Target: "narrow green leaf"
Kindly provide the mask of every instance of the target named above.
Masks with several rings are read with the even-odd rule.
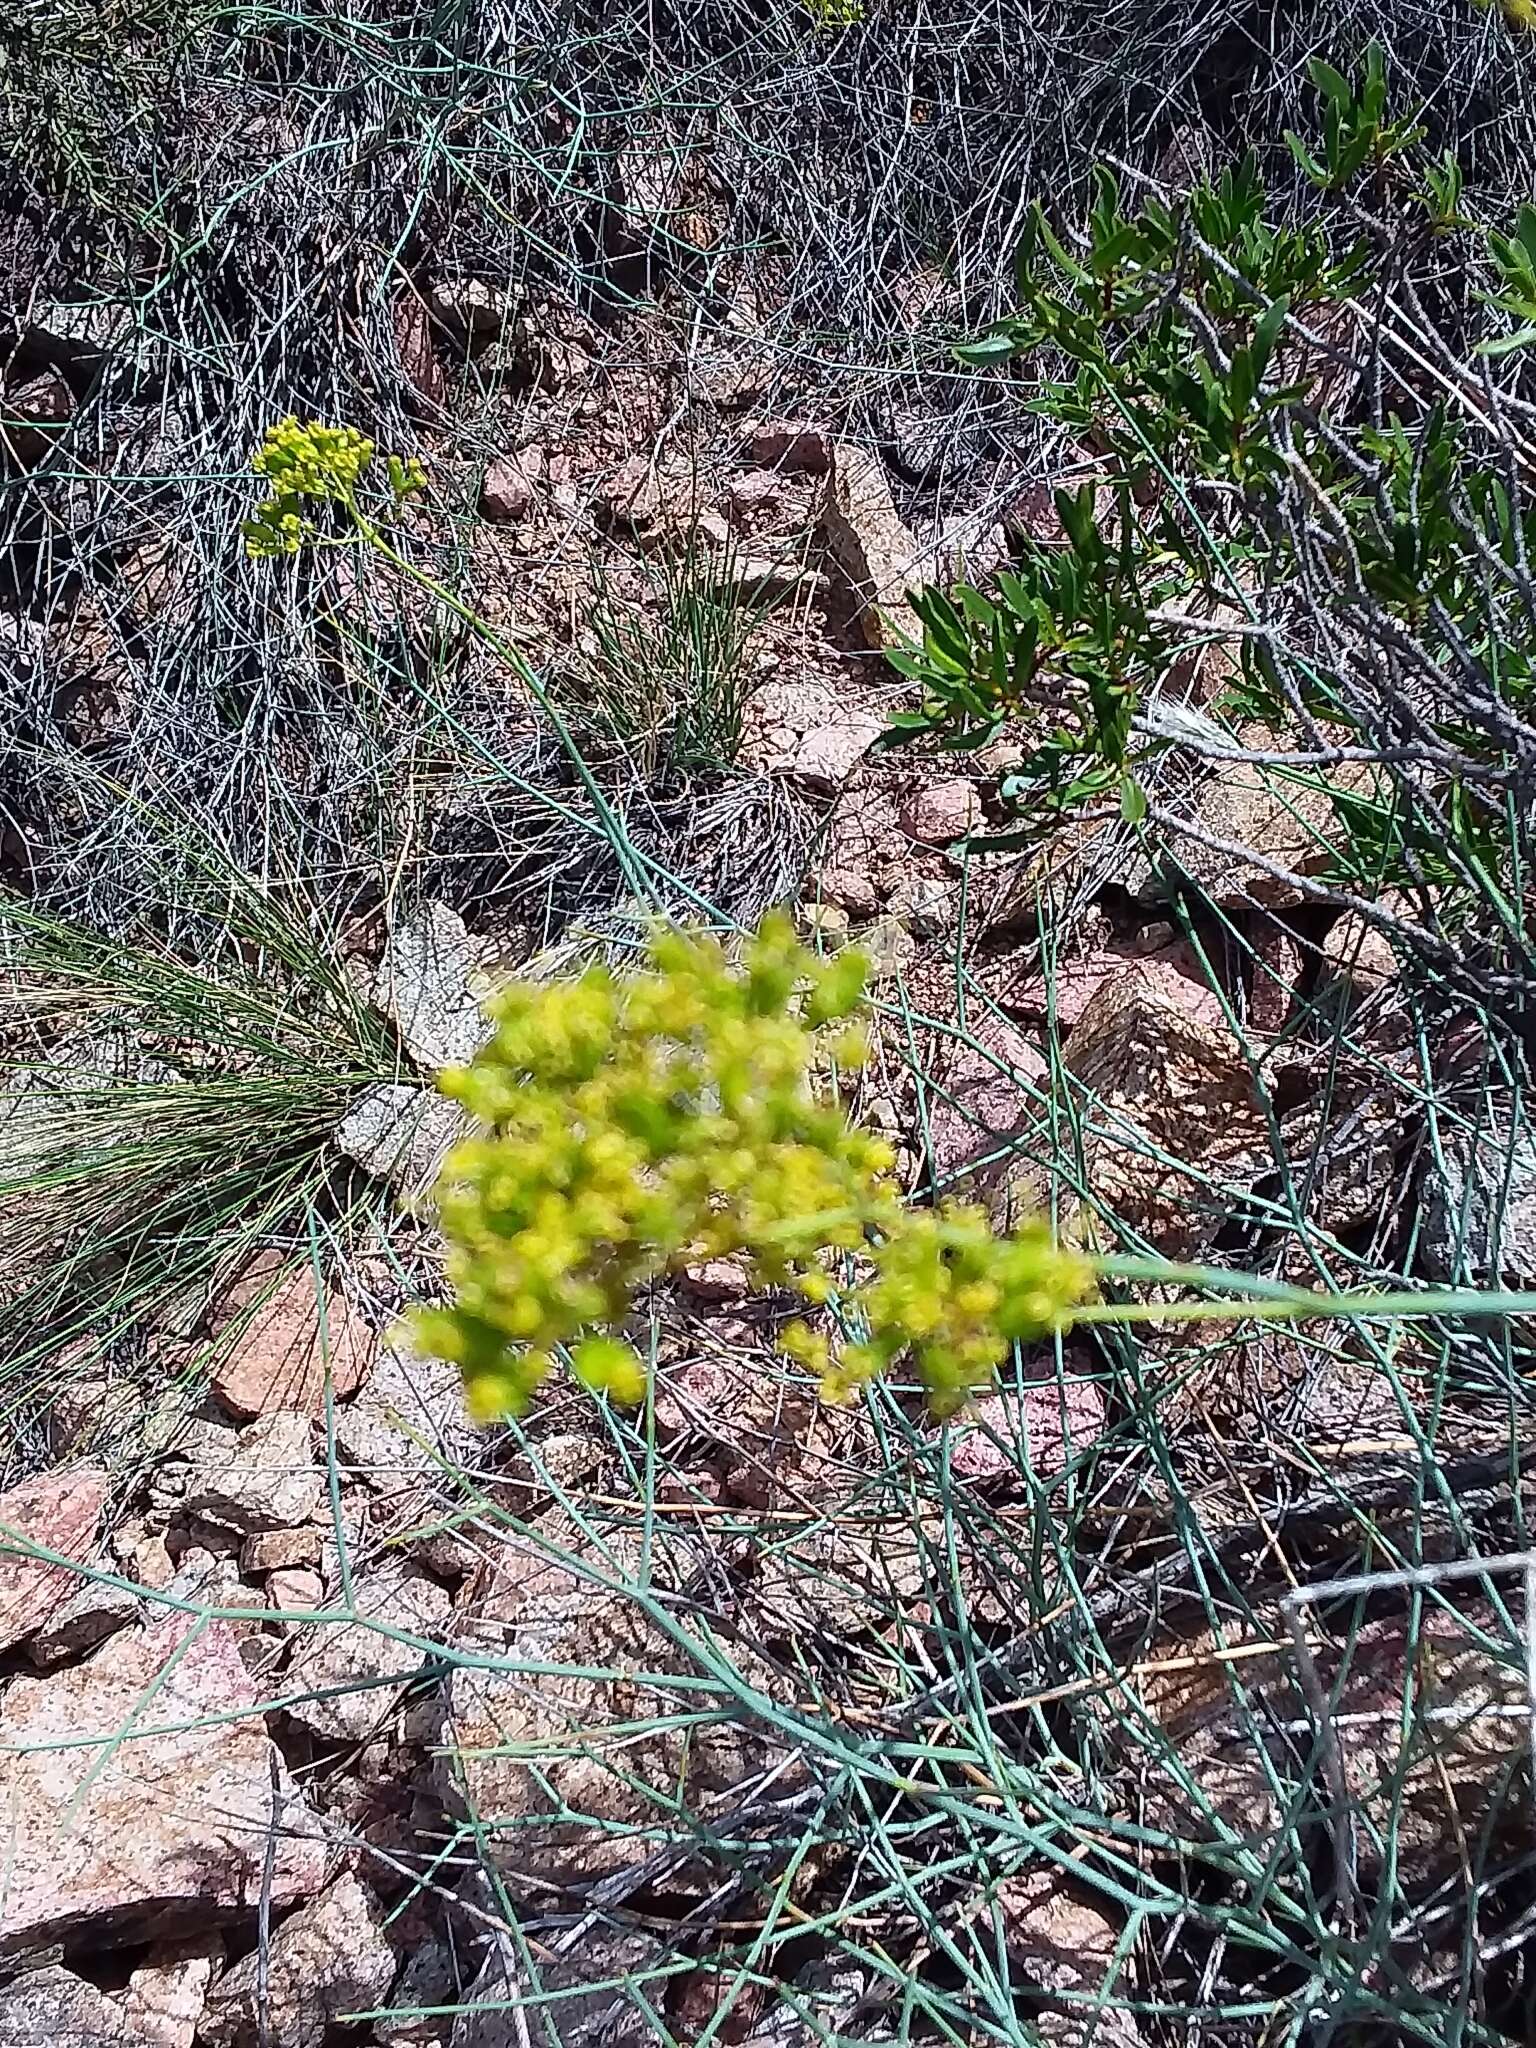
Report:
[[[974,367],[984,367],[1009,361],[1021,352],[1021,345],[1010,328],[1002,328],[970,341],[953,344],[950,351],[956,360]]]
[[[1353,103],[1353,92],[1349,83],[1340,72],[1321,58],[1312,58],[1307,67],[1309,77],[1314,87],[1330,101],[1342,110]]]
[[[1519,329],[1514,333],[1478,344],[1474,352],[1478,355],[1491,358],[1501,357],[1536,344],[1536,324]]]

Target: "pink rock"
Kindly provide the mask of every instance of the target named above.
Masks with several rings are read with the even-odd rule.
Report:
[[[1078,957],[1056,960],[1049,977],[1037,968],[1022,969],[1002,961],[982,976],[989,994],[1011,1014],[1041,1024],[1053,1017],[1057,1033],[1065,1038],[1103,988],[1126,976],[1139,974],[1149,966],[1157,983],[1175,994],[1191,1015],[1220,1026],[1224,1019],[1220,1000],[1207,982],[1205,969],[1193,947],[1181,940],[1152,954],[1101,947]]]
[[[746,1271],[738,1260],[725,1257],[709,1259],[684,1269],[682,1277],[685,1290],[695,1299],[706,1304],[725,1305],[739,1303],[747,1297],[750,1287]]]
[[[219,1305],[222,1322],[242,1325],[212,1374],[212,1389],[223,1405],[244,1419],[284,1411],[297,1411],[316,1419],[323,1413],[327,1369],[336,1398],[346,1399],[363,1383],[377,1348],[377,1338],[337,1290],[327,1290],[323,1330],[312,1269],[302,1262],[285,1273],[283,1256],[273,1250],[258,1253],[225,1292]]]
[[[755,423],[749,430],[747,440],[751,461],[759,468],[765,470],[796,471],[819,475],[826,474],[831,462],[831,444],[822,431],[805,423],[779,419]]]
[[[1136,2017],[1125,2008],[1135,1991],[1122,1963],[1115,1962],[1123,1940],[1122,1930],[1098,1902],[1072,1887],[1063,1871],[1044,1864],[1010,1875],[996,1885],[995,1898],[1013,1968],[1038,1991],[1031,1997],[1030,2030],[1045,2048],[1142,2048],[1144,2038]]]
[[[430,313],[425,303],[414,291],[408,289],[395,298],[392,310],[394,333],[401,368],[418,395],[434,408],[445,404],[449,394],[448,379],[433,349]]]
[[[223,1914],[254,1915],[270,1854],[270,1901],[278,1908],[315,1893],[323,1879],[327,1853],[318,1818],[291,1779],[266,1731],[233,1627],[174,1612],[152,1627],[116,1635],[87,1662],[43,1678],[13,1678],[0,1705],[0,1809],[6,1814],[5,1883],[0,1889],[0,1956],[63,1941],[85,1945],[157,1939],[204,1928]]]
[[[266,1588],[268,1603],[282,1613],[315,1613],[324,1606],[324,1584],[318,1572],[301,1568],[279,1568],[268,1576]]]
[[[779,508],[783,498],[783,481],[781,476],[767,469],[754,469],[735,479],[729,487],[729,501],[733,512],[741,519]]]
[[[333,2023],[340,2015],[377,2006],[387,1995],[398,1961],[385,1935],[380,1909],[372,1894],[349,1872],[275,1930],[266,1958],[254,1952],[233,1963],[213,1987],[197,2032],[205,2048],[243,2048],[261,2041],[273,2048],[320,2048],[324,2039],[336,2037]]]
[[[913,794],[902,807],[901,822],[910,837],[923,845],[947,846],[975,831],[982,822],[982,803],[975,784],[963,778],[952,778],[931,785]]]
[[[1305,970],[1303,954],[1295,937],[1282,927],[1273,925],[1263,930],[1255,940],[1247,1019],[1254,1031],[1267,1035],[1279,1035],[1291,1018]]]
[[[929,1106],[929,1138],[934,1167],[941,1179],[951,1177],[1018,1134],[1034,1113],[1040,1091],[1049,1091],[1050,1069],[1040,1052],[1013,1024],[989,1013],[974,1018],[969,1029],[974,1043],[955,1042]]]
[[[532,487],[518,464],[510,458],[501,458],[490,464],[483,479],[480,496],[480,512],[482,517],[492,522],[509,523],[520,519],[526,515],[533,501]]]
[[[818,894],[822,901],[836,905],[854,918],[865,919],[876,916],[879,905],[878,893],[871,877],[860,870],[838,867],[829,867],[822,870],[818,878]]]
[[[846,714],[840,718],[806,732],[795,754],[794,771],[802,780],[816,787],[828,790],[838,790],[884,729],[882,720],[854,714]]]
[[[771,680],[755,691],[747,707],[748,740],[746,750],[748,764],[759,773],[792,773],[816,786],[836,792],[884,728],[882,719],[859,705],[847,703],[824,683]]]
[[[1023,1476],[1026,1446],[1029,1470],[1038,1478],[1056,1475],[1101,1437],[1105,1420],[1104,1395],[1098,1384],[1075,1377],[1070,1359],[1060,1379],[1051,1365],[1043,1378],[1027,1381],[1021,1393],[1010,1389],[980,1396],[952,1426],[951,1463],[956,1475],[979,1483]]]
[[[75,1579],[67,1565],[42,1561],[27,1552],[34,1545],[69,1560],[82,1561],[89,1553],[109,1488],[108,1474],[94,1465],[38,1475],[0,1495],[0,1651],[12,1648],[35,1631],[69,1591]]]

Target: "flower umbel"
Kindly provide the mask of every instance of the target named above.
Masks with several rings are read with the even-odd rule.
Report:
[[[374,461],[374,443],[352,427],[331,427],[314,420],[303,425],[292,415],[270,428],[253,461],[254,471],[271,485],[271,493],[242,528],[249,553],[260,558],[295,552],[317,536],[310,506],[327,501],[355,511],[357,488]],[[425,474],[416,460],[390,456],[386,465],[388,487],[396,508],[425,484]]]
[[[866,1333],[834,1359],[826,1337],[799,1324],[786,1335],[786,1349],[821,1373],[825,1393],[835,1398],[908,1355],[937,1409],[951,1413],[1004,1359],[1012,1342],[1060,1329],[1093,1288],[1090,1267],[1055,1245],[1043,1223],[998,1240],[981,1211],[956,1204],[909,1211],[893,1179],[890,1146],[851,1124],[816,1075],[828,1062],[859,1063],[864,964],[855,954],[824,961],[797,944],[787,918],[770,917],[735,968],[715,941],[666,929],[651,942],[647,971],[623,980],[596,966],[570,984],[513,986],[498,999],[496,1036],[470,1068],[448,1071],[440,1083],[483,1127],[448,1157],[439,1194],[454,1306],[418,1314],[416,1336],[427,1350],[459,1363],[477,1416],[522,1410],[563,1346],[579,1379],[624,1401],[643,1396],[646,1368],[617,1332],[642,1284],[700,1259],[741,1255],[758,1284],[788,1287],[814,1306],[836,1294],[845,1321]]]

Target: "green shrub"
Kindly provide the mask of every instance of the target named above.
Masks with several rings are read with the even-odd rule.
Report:
[[[1146,815],[1145,772],[1172,741],[1144,718],[1150,702],[1223,611],[1241,613],[1241,678],[1221,709],[1288,729],[1300,713],[1329,723],[1337,743],[1384,750],[1377,797],[1339,796],[1350,879],[1454,879],[1481,900],[1514,862],[1518,821],[1502,793],[1530,769],[1523,727],[1533,688],[1527,564],[1536,530],[1522,487],[1521,434],[1510,426],[1525,374],[1520,354],[1536,337],[1536,209],[1523,207],[1510,234],[1489,233],[1464,220],[1455,159],[1422,159],[1417,126],[1387,118],[1385,60],[1373,47],[1358,89],[1324,62],[1311,67],[1325,113],[1321,158],[1292,143],[1323,196],[1317,218],[1279,221],[1251,157],[1176,201],[1126,202],[1113,172],[1100,168],[1083,234],[1066,237],[1035,207],[1017,255],[1018,312],[955,352],[966,362],[1034,378],[1026,403],[1102,454],[1100,483],[1056,498],[1066,546],[1024,545],[1018,565],[986,591],[967,585],[912,594],[924,638],[899,659],[923,697],[893,720],[888,739],[975,748],[1010,724],[1034,744],[1003,793],[1035,820],[1121,790],[1127,816]],[[1379,311],[1403,267],[1448,240],[1481,290],[1439,288],[1439,320]],[[1342,353],[1330,336],[1354,300],[1372,349],[1345,396],[1326,397],[1320,374]],[[1508,365],[1509,390],[1492,385],[1477,359]]]

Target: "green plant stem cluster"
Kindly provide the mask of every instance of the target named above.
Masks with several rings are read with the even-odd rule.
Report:
[[[472,1410],[483,1419],[523,1409],[562,1350],[579,1379],[626,1402],[644,1396],[646,1368],[620,1332],[639,1287],[710,1257],[741,1256],[754,1283],[788,1289],[815,1307],[837,1299],[843,1325],[860,1333],[835,1353],[826,1333],[801,1321],[786,1332],[785,1349],[815,1371],[832,1399],[908,1357],[937,1412],[950,1413],[990,1377],[1012,1344],[1059,1331],[1094,1290],[1090,1265],[1055,1245],[1043,1221],[999,1240],[980,1211],[952,1203],[933,1211],[908,1210],[892,1177],[889,1145],[848,1123],[826,1074],[863,1061],[863,961],[851,953],[826,963],[797,944],[787,919],[775,915],[745,947],[738,967],[715,940],[665,929],[652,940],[646,971],[623,979],[596,965],[571,984],[514,986],[497,1000],[495,1038],[470,1067],[448,1071],[441,1084],[483,1127],[448,1157],[439,1194],[454,1304],[418,1314],[414,1334],[423,1348],[462,1367]]]

